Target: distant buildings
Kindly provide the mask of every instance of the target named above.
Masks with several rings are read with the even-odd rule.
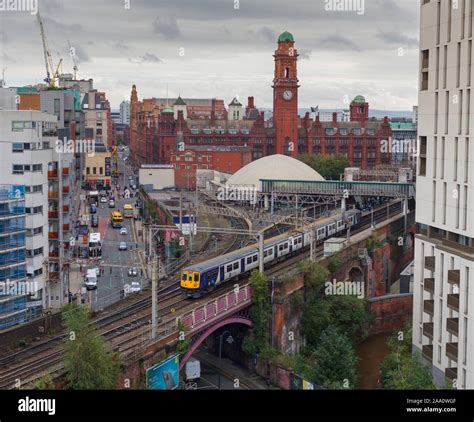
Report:
[[[471,140],[474,105],[474,97],[471,93],[473,60],[472,47],[473,10],[471,1],[461,2],[456,9],[449,1],[421,1],[420,57],[418,126],[419,146],[416,194],[416,220],[420,228],[415,240],[414,294],[413,301],[413,349],[419,352],[429,364],[436,383],[441,386],[447,383],[457,389],[474,389],[474,230],[473,188],[474,180],[474,149]]]
[[[206,156],[224,155],[228,157],[224,167],[238,169],[247,158],[243,159],[241,155],[224,152],[226,148],[244,149],[252,160],[278,153],[294,156],[303,154],[342,155],[348,158],[351,166],[367,169],[378,165],[391,164],[390,139],[393,133],[388,120],[369,119],[369,103],[361,96],[354,97],[347,112],[326,114],[322,113],[312,118],[309,112],[302,118],[297,115],[298,105],[297,52],[292,34],[285,32],[279,36],[275,55],[275,69],[273,82],[274,98],[273,116],[271,121],[265,121],[264,114],[256,107],[253,97],[248,97],[246,107],[236,97],[226,107],[221,99],[192,99],[179,97],[171,99],[156,98],[139,100],[136,85],[132,87],[130,102],[130,138],[131,160],[138,166],[145,164],[172,164],[176,167],[177,183],[192,187],[195,177],[188,174],[195,172],[194,168],[205,166]],[[225,171],[220,164],[216,170]],[[184,164],[187,155],[190,164]],[[195,162],[201,156],[202,162]],[[209,158],[214,163],[214,158]]]
[[[125,125],[129,125],[130,123],[130,102],[128,101],[122,101],[120,104],[120,110],[119,114],[120,116],[120,120],[121,121],[117,122]]]

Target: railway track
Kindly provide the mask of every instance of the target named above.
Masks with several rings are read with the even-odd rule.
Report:
[[[24,350],[19,351],[0,359],[0,389],[8,389],[17,388],[33,382],[47,372],[57,374],[63,369],[62,362],[64,352],[60,344],[65,338],[65,333]],[[151,312],[151,295],[148,291],[145,297],[122,308],[113,313],[96,318],[91,322],[110,344],[113,349],[126,356],[129,351],[134,351],[150,333]],[[180,293],[179,282],[179,277],[175,277],[158,290],[158,309],[159,323],[164,323],[166,318],[170,321],[188,308],[194,307],[202,301],[206,301],[233,289],[233,285],[223,286],[203,298],[192,301],[184,299]],[[268,276],[274,276],[285,272],[304,257],[309,256],[309,252],[304,252],[278,263],[265,271]],[[370,227],[372,218],[370,213],[363,216],[358,228],[351,231],[353,235]],[[387,207],[374,211],[373,216],[374,224],[385,220],[387,215]],[[389,205],[389,215],[393,216],[401,212],[401,202]],[[234,240],[226,249],[225,253],[239,245],[239,235]],[[319,257],[323,255],[323,248],[321,244],[315,253]],[[239,281],[239,283],[248,282],[248,278]]]

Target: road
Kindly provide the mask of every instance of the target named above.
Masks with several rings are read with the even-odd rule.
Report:
[[[135,231],[133,228],[134,218],[124,218],[124,225],[127,229],[127,235],[120,235],[120,230],[112,227],[110,223],[110,212],[117,210],[123,211],[123,205],[128,203],[135,204],[135,193],[128,199],[122,199],[121,194],[115,193],[115,208],[109,208],[107,203],[100,203],[98,208],[99,224],[99,231],[101,232],[102,244],[102,273],[98,280],[98,288],[91,293],[92,306],[93,310],[99,310],[120,300],[129,285],[133,281],[139,281],[143,288],[144,282],[144,275],[140,260],[139,254],[143,254],[143,249],[144,245],[138,244]],[[119,171],[122,175],[118,180],[120,188],[120,192],[124,192],[124,188],[129,187],[129,176],[134,176],[130,168],[123,162],[124,153],[119,153]],[[132,278],[128,274],[128,269],[135,266],[138,270],[138,276]],[[127,244],[127,251],[119,251],[119,243],[124,240]]]

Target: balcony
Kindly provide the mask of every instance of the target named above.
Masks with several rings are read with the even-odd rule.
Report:
[[[63,176],[69,175],[69,169],[68,167],[64,167],[63,169],[62,167],[62,175],[65,175]]]
[[[446,355],[448,358],[457,362],[458,358],[458,343],[446,343]]]
[[[69,204],[65,204],[64,206],[63,204],[63,212],[69,212],[70,210],[70,208]]]
[[[69,186],[63,186],[62,192],[64,193],[62,194],[69,194]]]
[[[52,169],[54,170],[48,170],[48,177],[49,179],[56,178],[58,174],[56,169]]]
[[[457,312],[459,312],[459,294],[448,294],[447,306],[451,309]]]
[[[57,279],[59,278],[59,272],[49,272],[48,275],[50,280]]]
[[[435,257],[433,256],[427,256],[429,257],[425,257],[425,268],[429,270],[434,272],[435,270]]]
[[[424,335],[430,339],[432,340],[433,338],[433,325],[435,325],[431,322],[428,322],[423,324],[423,335]]]
[[[452,383],[457,379],[457,367],[454,367],[450,368],[446,368],[445,370],[445,374],[446,380]]]
[[[428,360],[428,361],[432,362],[433,356],[433,345],[424,345],[422,348],[422,356]]]
[[[48,218],[51,219],[57,219],[58,217],[58,211],[48,211]]]
[[[56,258],[59,257],[59,250],[57,249],[53,249],[55,250],[50,250],[48,256],[52,258]]]
[[[434,287],[435,279],[433,278],[425,278],[424,281],[424,289],[429,292],[433,294],[434,294],[435,286]]]
[[[69,223],[65,223],[67,224],[63,224],[63,231],[68,231],[70,230],[70,226]]]
[[[446,328],[448,332],[456,336],[458,336],[459,330],[459,319],[457,318],[447,318],[447,321]]]
[[[48,198],[51,199],[58,198],[58,192],[56,191],[48,191]]]
[[[448,270],[448,282],[452,284],[460,284],[460,270]]]
[[[425,300],[424,303],[424,312],[425,312],[432,316],[434,315],[434,300]]]
[[[58,237],[58,232],[56,232],[50,231],[48,235],[48,238],[51,239],[58,239],[59,235]]]

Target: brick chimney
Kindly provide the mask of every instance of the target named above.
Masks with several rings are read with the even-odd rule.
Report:
[[[249,96],[248,99],[247,111],[255,108],[254,102],[254,98],[253,96]]]

